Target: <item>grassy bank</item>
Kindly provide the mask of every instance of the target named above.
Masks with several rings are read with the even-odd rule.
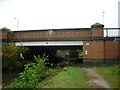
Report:
[[[119,71],[120,65],[115,65],[117,66],[108,66],[100,67],[96,67],[97,73],[101,74],[104,78],[108,81],[112,88],[120,88],[120,69]]]
[[[59,73],[57,73],[59,74],[55,76],[51,78],[50,78],[47,80],[43,81],[39,84],[39,88],[42,88],[40,87],[45,88],[92,88],[92,86],[90,86],[88,82],[87,83],[88,79],[85,72],[81,69],[78,67],[66,67],[67,69],[67,71],[63,71]]]

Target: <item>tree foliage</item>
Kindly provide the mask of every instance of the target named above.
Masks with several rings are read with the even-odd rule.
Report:
[[[11,70],[17,68],[15,69],[19,68],[19,65],[21,67],[22,66],[19,60],[19,56],[21,52],[22,53],[25,54],[28,50],[28,48],[21,46],[12,46],[8,44],[3,44],[2,49],[2,54],[1,52],[2,56],[2,65],[3,69]]]
[[[7,32],[7,41],[10,42],[10,41],[14,35],[14,32],[9,29],[5,27],[4,27],[0,29],[2,31]]]
[[[11,46],[7,44],[3,44],[2,49],[2,56],[6,56],[10,58],[17,56],[21,53],[26,53],[28,50],[28,48],[21,46]]]

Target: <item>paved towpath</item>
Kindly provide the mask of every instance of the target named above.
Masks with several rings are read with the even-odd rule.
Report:
[[[101,75],[97,74],[95,69],[89,69],[83,68],[84,71],[87,72],[88,78],[90,79],[89,83],[95,88],[111,88],[109,84]]]

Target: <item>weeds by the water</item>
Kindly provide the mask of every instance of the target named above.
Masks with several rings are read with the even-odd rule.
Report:
[[[49,76],[54,72],[57,71],[55,69],[51,69],[45,66],[46,65],[45,61],[48,60],[48,56],[45,56],[45,55],[41,58],[40,56],[36,57],[35,55],[35,61],[38,63],[34,63],[26,64],[25,66],[25,70],[24,71],[20,73],[20,75],[19,79],[18,79],[14,82],[5,88],[36,88],[39,82],[40,82],[45,79],[45,78]]]

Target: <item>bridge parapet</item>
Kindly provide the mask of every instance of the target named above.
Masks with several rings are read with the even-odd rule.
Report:
[[[14,35],[11,39],[10,41],[15,42],[26,42],[30,41],[28,42],[33,41],[31,42],[36,41],[66,41],[66,40],[70,41],[72,40],[77,41],[81,40],[79,41],[90,40],[104,40],[105,38],[112,37],[120,37],[120,32],[119,34],[120,28],[107,28],[99,27],[99,28],[93,25],[92,24],[91,28],[83,28],[67,29],[56,29],[40,30],[35,30],[19,31],[14,31]],[[0,36],[3,36],[0,38],[4,41],[2,42],[7,41],[7,32],[0,32]]]
[[[80,29],[56,29],[42,30],[36,30],[32,31],[34,30],[29,31],[31,30],[27,31],[16,31],[14,32],[15,34],[12,40],[15,41],[36,41],[47,40],[51,41],[52,40],[83,40],[91,37],[90,34],[90,28],[84,28]]]

